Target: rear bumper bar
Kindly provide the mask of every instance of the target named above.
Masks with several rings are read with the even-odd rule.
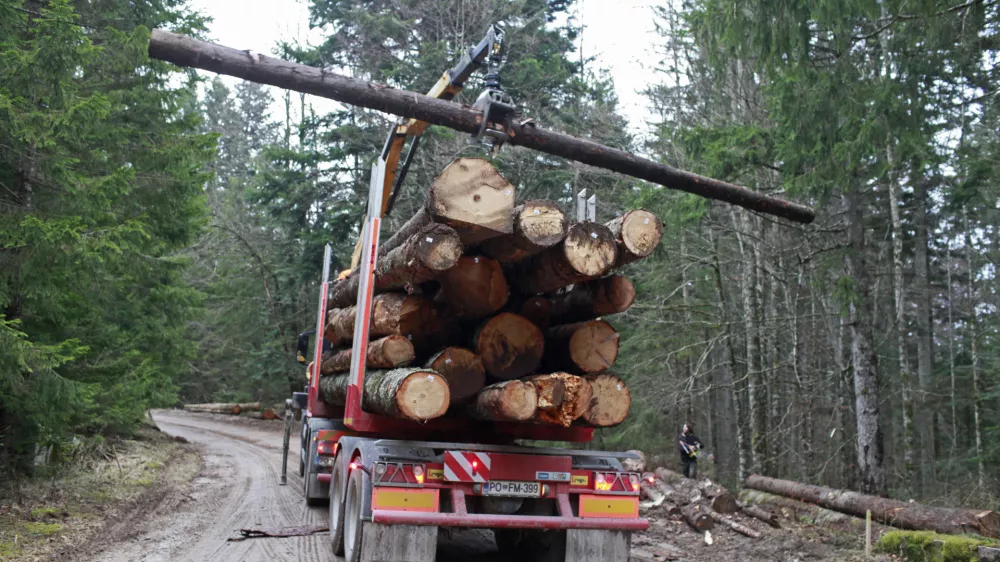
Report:
[[[529,516],[482,514],[425,513],[380,510],[372,510],[372,522],[380,524],[438,526],[445,527],[544,529],[548,530],[583,529],[640,531],[648,529],[650,523],[646,519],[591,518],[540,516]]]

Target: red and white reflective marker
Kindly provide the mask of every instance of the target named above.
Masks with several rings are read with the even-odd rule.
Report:
[[[454,451],[446,451],[444,455],[444,477],[445,481],[462,482],[487,482],[490,478],[491,459],[489,453]]]

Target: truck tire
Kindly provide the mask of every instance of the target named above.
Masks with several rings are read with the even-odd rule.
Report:
[[[317,473],[312,472],[311,467],[315,461],[314,459],[315,451],[310,442],[307,457],[305,475],[303,478],[303,492],[307,506],[318,506],[322,505],[328,500],[328,496],[318,496],[316,491],[320,485]]]
[[[345,496],[344,541],[344,554],[345,562],[360,562],[362,552],[363,506],[368,484],[363,470],[351,470],[349,476]]]
[[[329,504],[330,522],[330,533],[332,550],[335,556],[344,556],[345,495],[346,485],[345,481],[346,465],[343,461],[342,456],[338,453],[336,459],[330,487],[330,500]]]

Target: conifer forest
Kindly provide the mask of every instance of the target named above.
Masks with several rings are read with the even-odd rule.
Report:
[[[598,431],[590,447],[608,450],[638,449],[674,461],[680,425],[690,422],[714,459],[712,477],[734,488],[755,474],[905,499],[991,505],[1000,489],[1000,3],[996,0],[817,0],[809,2],[674,0],[649,8],[657,35],[646,51],[643,82],[619,83],[579,46],[589,37],[576,0],[308,0],[309,26],[323,41],[279,43],[265,54],[410,91],[425,93],[494,22],[507,32],[502,85],[522,114],[545,127],[813,207],[816,221],[797,224],[520,147],[505,145],[492,162],[523,200],[552,200],[574,217],[578,192],[597,194],[596,221],[603,224],[631,209],[649,209],[663,221],[663,239],[654,254],[623,269],[636,288],[635,304],[613,320],[622,339],[614,372],[632,388],[632,412],[623,424]],[[350,268],[367,202],[372,165],[397,117],[344,104],[316,106],[310,96],[188,69],[150,58],[149,37],[155,28],[212,41],[211,22],[183,0],[0,0],[0,474],[29,474],[39,447],[68,462],[81,442],[134,432],[149,409],[189,403],[250,402],[278,405],[306,383],[304,366],[296,362],[296,337],[314,328],[324,246],[332,245],[332,275]],[[430,126],[382,231],[385,239],[415,214],[433,180],[455,157],[482,156],[462,132]],[[648,109],[642,123],[631,123],[620,108],[619,93],[641,91]],[[483,73],[473,75],[457,100],[470,105],[482,89]]]

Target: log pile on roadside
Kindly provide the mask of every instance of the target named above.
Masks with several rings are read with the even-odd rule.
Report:
[[[487,160],[459,157],[430,186],[424,206],[379,247],[367,352],[364,410],[401,419],[424,421],[447,415],[490,421],[607,427],[623,422],[631,406],[628,386],[612,372],[618,354],[619,334],[605,317],[626,311],[636,298],[632,282],[615,270],[650,255],[659,244],[664,226],[656,216],[642,209],[629,211],[606,224],[568,221],[564,212],[552,201],[528,200],[515,205],[516,191]],[[321,361],[321,398],[332,405],[345,404],[360,275],[357,270],[330,286],[325,338],[335,346]]]
[[[274,408],[265,407],[259,402],[252,403],[218,403],[186,404],[182,407],[185,411],[228,415],[248,417],[253,419],[274,420],[279,419],[279,416]]]

